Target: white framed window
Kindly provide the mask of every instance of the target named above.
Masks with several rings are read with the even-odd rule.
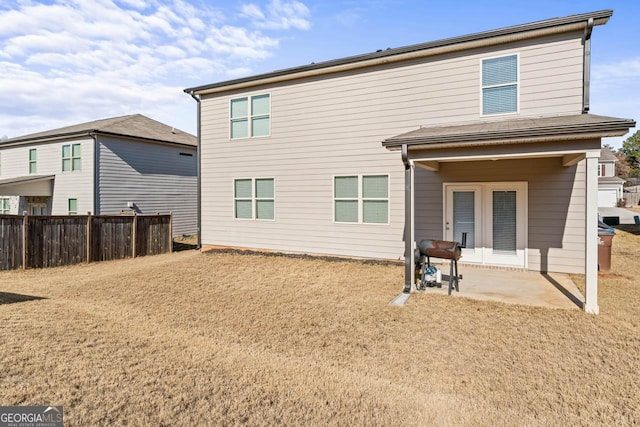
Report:
[[[482,59],[481,72],[482,110],[482,115],[492,115],[514,113],[518,113],[518,101],[519,95],[518,80],[518,66],[519,58],[517,54],[506,56]]]
[[[10,197],[0,197],[0,214],[5,215],[11,214],[10,213]]]
[[[75,198],[69,198],[68,201],[68,215],[77,215],[78,211],[77,206],[77,199]]]
[[[371,175],[350,175],[334,177],[334,222],[340,223],[389,224],[389,176],[385,174]]]
[[[606,176],[605,171],[606,171],[606,167],[605,164],[601,163],[599,164],[598,165],[598,169],[597,167],[598,173],[598,177],[602,177]]]
[[[75,171],[80,170],[81,164],[81,144],[71,144],[67,145],[62,145],[62,172],[71,171]]]
[[[255,95],[231,99],[230,102],[230,139],[237,139],[270,136],[270,94]]]
[[[234,180],[234,218],[251,220],[255,219],[260,220],[275,220],[275,185],[274,178],[243,178]]]
[[[37,173],[37,152],[35,148],[29,150],[29,174],[33,174]]]

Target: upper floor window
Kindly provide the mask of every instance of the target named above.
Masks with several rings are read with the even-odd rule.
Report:
[[[485,59],[482,60],[482,115],[489,115],[509,113],[513,113],[518,111],[518,55],[510,55],[502,57]]]
[[[599,164],[598,165],[598,177],[602,177],[606,176],[605,171],[606,171],[606,167],[605,164],[601,163]]]
[[[275,203],[274,178],[256,178],[254,179],[248,178],[246,179],[238,179],[234,180],[234,217],[237,219],[250,219],[275,220]]]
[[[268,136],[270,135],[270,94],[260,94],[246,97],[231,99],[230,104],[230,138],[233,139]]]
[[[369,175],[355,176],[338,176],[334,178],[334,222],[341,222],[364,223],[378,223],[387,224],[389,215],[389,200],[388,175]]]
[[[73,171],[80,170],[81,162],[81,144],[74,144],[70,145],[62,145],[62,171]]]
[[[29,174],[33,174],[37,173],[37,154],[36,149],[30,149],[29,152]]]
[[[10,214],[10,197],[0,197],[0,214],[1,214],[5,215]]]

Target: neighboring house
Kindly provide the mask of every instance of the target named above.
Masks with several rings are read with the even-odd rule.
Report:
[[[0,214],[21,214],[25,211],[32,215],[114,214],[123,212],[150,213],[173,213],[173,235],[197,233],[197,156],[196,137],[138,114],[95,121],[4,140],[0,144]]]
[[[203,245],[235,246],[294,252],[405,260],[405,291],[413,285],[415,241],[428,238],[460,241],[463,232],[468,238],[462,261],[481,265],[586,274],[586,311],[597,312],[597,166],[602,137],[624,135],[635,121],[588,114],[590,43],[592,26],[606,24],[613,11],[599,11],[318,63],[184,90],[198,101],[199,154],[201,163],[201,240]]]
[[[616,207],[619,200],[623,199],[623,186],[625,181],[615,175],[615,164],[618,160],[611,150],[606,147],[602,147],[598,165],[598,207]]]

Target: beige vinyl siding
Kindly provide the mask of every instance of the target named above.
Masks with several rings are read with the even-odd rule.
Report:
[[[555,272],[584,273],[584,220],[585,216],[584,161],[573,167],[562,167],[561,158],[553,158],[441,163],[437,173],[427,171],[420,169],[416,171],[416,195],[420,195],[416,201],[416,241],[426,238],[436,239],[443,238],[443,206],[442,183],[450,183],[524,181],[528,182],[528,268],[532,270],[543,270]]]
[[[252,247],[288,251],[388,258],[403,258],[404,204],[404,169],[398,152],[389,152],[380,145],[383,139],[424,126],[492,120],[496,117],[481,118],[480,66],[482,58],[517,53],[521,61],[519,86],[520,96],[519,114],[509,114],[506,118],[580,113],[582,104],[582,59],[581,32],[512,43],[496,49],[479,49],[361,70],[258,87],[248,90],[204,96],[202,102],[202,244]],[[341,175],[364,175],[389,174],[389,224],[337,224],[333,222],[333,177]],[[274,176],[276,191],[276,220],[272,222],[250,222],[233,220],[233,180],[237,178]],[[271,93],[271,137],[229,141],[229,99],[248,95]],[[548,58],[562,58],[561,67]],[[441,197],[442,188],[424,190],[436,192]]]
[[[101,214],[113,214],[129,210],[127,203],[132,201],[142,214],[165,213],[173,212],[173,235],[192,234],[197,233],[197,159],[195,147],[180,146],[165,144],[149,143],[131,140],[99,137],[99,157],[100,161],[99,174],[99,205]],[[190,156],[180,156],[181,152],[193,154]]]
[[[53,194],[49,206],[52,215],[66,215],[68,211],[68,198],[74,198],[78,200],[78,213],[93,212],[93,202],[94,180],[93,171],[94,149],[94,142],[92,138],[83,138],[81,139],[73,139],[20,146],[6,147],[1,149],[2,163],[2,179],[29,175],[29,150],[35,148],[37,152],[37,171],[35,175],[56,175],[53,184]],[[62,172],[62,145],[81,144],[81,169],[76,171]]]

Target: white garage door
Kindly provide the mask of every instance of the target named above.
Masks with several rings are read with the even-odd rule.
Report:
[[[616,190],[604,189],[600,189],[598,195],[598,207],[616,207],[617,201]]]

